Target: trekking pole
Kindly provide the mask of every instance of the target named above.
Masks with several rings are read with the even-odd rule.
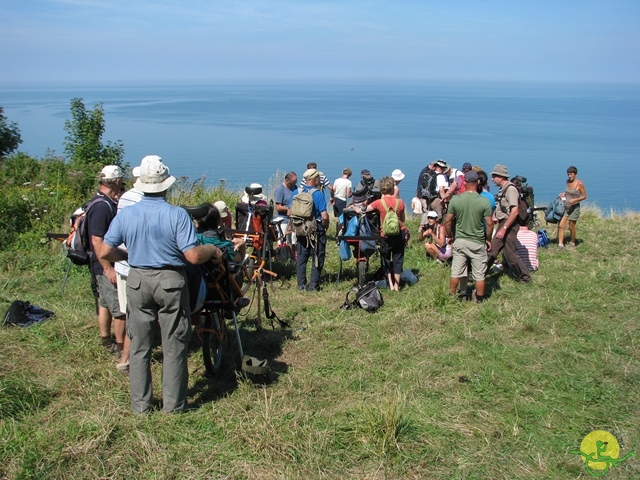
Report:
[[[63,279],[63,283],[61,291],[61,295],[63,295],[65,290],[66,282],[69,276],[72,263],[70,259],[68,259],[68,263],[65,275]]]

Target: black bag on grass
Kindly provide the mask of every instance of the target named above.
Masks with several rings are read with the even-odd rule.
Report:
[[[376,312],[384,303],[384,301],[381,293],[376,285],[376,283],[372,281],[361,287],[354,287],[348,291],[345,300],[345,302],[341,308],[346,309],[350,309],[356,307],[358,307],[370,312]],[[355,293],[355,300],[350,300],[350,294]]]
[[[5,314],[2,326],[11,326],[27,327],[45,320],[55,315],[54,312],[43,309],[28,302],[24,302],[16,299],[10,306]]]

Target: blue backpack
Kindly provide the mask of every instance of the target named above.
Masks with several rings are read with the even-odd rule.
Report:
[[[352,258],[351,245],[345,240],[341,240],[339,248],[340,253],[340,257],[342,261],[346,261]],[[357,216],[352,217],[347,226],[344,236],[353,236],[357,235],[358,231],[358,220]]]
[[[545,229],[541,228],[538,232],[538,247],[548,248],[550,241],[547,233]]]
[[[563,201],[558,197],[550,203],[547,208],[545,212],[545,219],[547,223],[557,224],[563,217],[565,212],[565,206]]]

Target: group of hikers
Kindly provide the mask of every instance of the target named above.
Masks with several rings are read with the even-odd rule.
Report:
[[[246,254],[246,245],[242,238],[228,234],[232,226],[232,213],[222,200],[207,205],[200,218],[192,218],[186,210],[167,203],[167,190],[176,181],[158,155],[148,155],[132,170],[133,188],[126,189],[124,172],[119,166],[106,165],[99,174],[99,190],[85,208],[92,284],[102,345],[118,357],[116,368],[130,376],[132,409],[137,414],[152,410],[151,353],[158,332],[163,346],[163,410],[169,413],[187,410],[187,357],[192,328],[188,266],[207,262],[240,261]],[[466,162],[459,171],[441,159],[426,166],[419,175],[411,210],[421,216],[419,238],[424,244],[425,255],[437,262],[451,265],[450,293],[479,303],[485,299],[485,275],[504,267],[495,263],[500,253],[515,279],[523,283],[531,283],[530,271],[537,269],[537,234],[519,219],[521,192],[518,182],[513,182],[505,165],[496,165],[490,173],[491,180],[499,190],[495,196],[490,192],[487,173]],[[336,238],[343,238],[350,222],[348,212],[356,212],[355,220],[371,215],[377,216],[376,231],[385,279],[389,289],[399,291],[403,269],[405,247],[410,237],[406,224],[407,207],[400,197],[400,184],[406,176],[398,169],[376,181],[368,169],[363,169],[355,188],[351,180],[352,170],[346,167],[333,183],[310,161],[300,181],[295,172],[289,172],[273,194],[274,212],[295,252],[297,288],[303,291],[319,291],[326,250],[330,207],[337,219]],[[571,237],[567,249],[576,246],[575,226],[580,210],[580,202],[588,198],[584,184],[576,178],[577,168],[569,167],[566,190],[562,193],[567,208],[558,230],[558,248],[564,248],[564,230],[568,221]],[[240,201],[250,206],[267,203],[260,184],[251,184]],[[468,293],[469,276],[476,287]],[[239,298],[240,308],[248,303]],[[309,259],[312,271],[307,279]],[[112,323],[116,342],[111,337]]]

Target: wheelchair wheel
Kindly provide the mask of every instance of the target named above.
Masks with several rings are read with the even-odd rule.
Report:
[[[363,287],[366,283],[366,277],[367,265],[368,261],[365,259],[360,259],[357,261],[358,265],[358,285]]]
[[[222,368],[223,358],[223,345],[226,334],[226,328],[224,322],[218,312],[208,312],[204,324],[202,335],[202,339],[203,359],[207,372],[212,375],[218,374]]]

